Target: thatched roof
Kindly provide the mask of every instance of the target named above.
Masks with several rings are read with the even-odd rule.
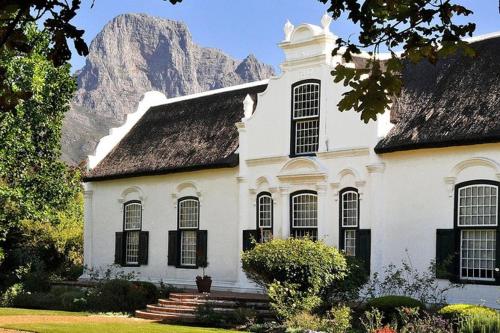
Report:
[[[85,177],[85,181],[91,181],[196,170],[210,168],[235,167],[238,163],[238,157],[235,153],[238,147],[238,133],[235,125],[244,116],[243,101],[248,93],[256,101],[256,94],[265,90],[268,84],[262,84],[240,89],[211,94],[207,96],[186,99],[176,102],[153,107],[147,111],[137,123],[108,155]]]
[[[384,153],[403,150],[483,143],[500,141],[500,36],[471,43],[477,53],[476,57],[471,58],[461,54],[457,54],[440,61],[434,66],[426,62],[406,66],[403,74],[404,88],[400,97],[394,104],[391,114],[395,116],[396,124],[386,137],[379,142],[375,149],[376,153]]]

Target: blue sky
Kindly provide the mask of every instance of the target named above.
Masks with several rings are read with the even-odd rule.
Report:
[[[276,44],[283,39],[283,25],[288,18],[294,25],[304,22],[318,24],[327,6],[316,0],[187,0],[174,6],[167,1],[159,0],[122,0],[118,1],[104,0],[95,0],[95,6],[91,8],[92,0],[83,0],[81,8],[77,16],[73,21],[79,27],[85,30],[85,40],[89,43],[108,21],[121,13],[145,13],[166,18],[185,22],[188,26],[195,42],[203,46],[216,47],[235,58],[242,59],[252,52],[258,59],[277,68],[283,57],[281,51]],[[475,12],[471,20],[477,24],[476,35],[492,32],[500,31],[500,15],[498,11],[498,0],[455,0]],[[356,31],[353,26],[341,19],[332,23],[331,28],[332,32],[341,37],[347,37]],[[84,58],[75,54],[71,61],[74,70],[81,68],[84,64]]]

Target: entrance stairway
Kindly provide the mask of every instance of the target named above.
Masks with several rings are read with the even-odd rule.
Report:
[[[167,322],[196,323],[196,311],[198,306],[204,304],[210,304],[215,312],[226,313],[239,308],[253,309],[259,316],[266,317],[270,317],[269,302],[267,296],[260,294],[237,293],[229,292],[213,292],[206,294],[201,294],[195,291],[189,291],[187,292],[181,292],[171,293],[168,299],[159,299],[157,304],[147,306],[146,310],[137,310],[135,314],[138,318]]]

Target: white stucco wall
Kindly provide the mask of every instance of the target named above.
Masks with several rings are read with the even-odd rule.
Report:
[[[87,193],[93,193],[92,197],[93,215],[87,216],[86,225],[92,225],[91,231],[86,233],[85,250],[86,266],[96,268],[105,268],[114,262],[115,240],[115,232],[123,231],[123,202],[136,199],[141,200],[143,207],[143,231],[149,231],[149,256],[148,265],[137,267],[123,267],[125,271],[140,272],[140,279],[177,284],[194,284],[196,275],[201,274],[201,269],[182,269],[167,265],[168,241],[168,230],[177,230],[177,199],[186,196],[197,196],[200,201],[200,230],[208,230],[208,256],[209,266],[205,272],[213,277],[215,287],[230,288],[236,283],[238,274],[238,246],[237,242],[238,218],[237,168],[231,168],[146,177],[142,177],[87,183]]]

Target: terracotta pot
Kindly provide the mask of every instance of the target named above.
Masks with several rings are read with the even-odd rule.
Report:
[[[210,276],[204,276],[202,277],[197,277],[196,280],[197,288],[199,293],[210,293],[211,288],[212,280]]]

